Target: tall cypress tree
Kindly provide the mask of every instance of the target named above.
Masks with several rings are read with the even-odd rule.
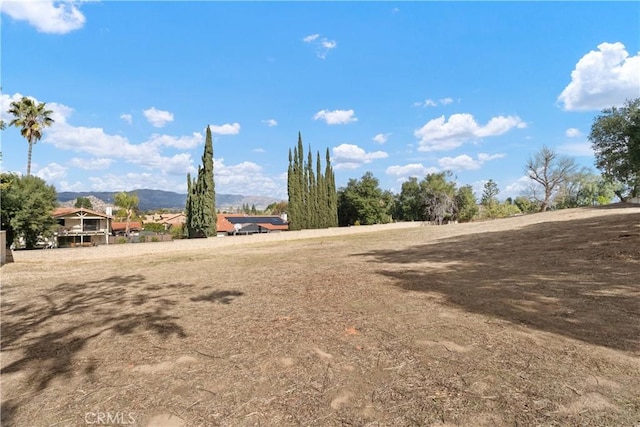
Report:
[[[326,150],[326,160],[325,179],[327,191],[328,195],[327,194],[328,206],[329,226],[334,227],[338,227],[338,206],[337,193],[335,183],[335,176],[331,165],[329,147]]]
[[[216,226],[215,191],[213,157],[213,147],[211,131],[209,125],[206,131],[206,137],[204,150],[202,158],[202,165],[198,167],[198,172],[197,177],[192,180],[190,174],[187,174],[187,198],[185,210],[186,220],[185,225],[186,229],[184,235],[189,238],[202,237],[209,237],[216,234]]]
[[[203,219],[202,230],[207,237],[216,235],[216,221],[215,198],[214,170],[213,159],[213,147],[212,136],[210,126],[207,126],[206,133],[206,137],[204,151],[202,158],[202,175],[200,193],[202,200],[202,207],[203,211],[202,218]]]
[[[297,230],[309,228],[321,228],[334,226],[338,225],[337,210],[337,194],[335,188],[335,177],[330,163],[329,152],[327,148],[327,163],[324,175],[323,176],[319,150],[317,154],[317,159],[314,172],[313,156],[310,146],[306,162],[302,142],[301,134],[299,132],[297,145],[293,150],[289,149],[289,161],[287,185],[289,202],[288,213],[290,230]]]
[[[322,173],[320,153],[317,150],[316,163],[316,177],[317,183],[316,183],[318,214],[318,228],[325,228],[329,226],[328,212],[329,210],[327,196],[327,190],[324,177]]]
[[[185,210],[185,222],[183,230],[183,238],[192,238],[193,218],[193,208],[192,183],[190,173],[187,173],[187,194]]]

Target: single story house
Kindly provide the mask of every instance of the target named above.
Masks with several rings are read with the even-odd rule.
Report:
[[[125,236],[127,224],[126,221],[121,222],[117,221],[113,221],[111,224],[111,231],[113,235],[120,236]],[[141,222],[137,221],[129,221],[129,234],[134,235],[139,234],[143,227]]]
[[[236,214],[217,214],[217,236],[234,235],[244,235],[262,233],[268,233],[279,232],[288,230],[288,223],[283,217],[276,215],[258,215]]]
[[[164,225],[165,230],[168,230],[176,226],[182,226],[186,221],[186,215],[183,213],[173,213],[169,214],[165,213],[164,214],[160,214],[146,215],[144,223],[158,223]]]
[[[56,208],[52,215],[57,221],[58,227],[55,234],[57,247],[93,246],[103,244],[108,244],[108,239],[112,217],[106,214],[83,208]]]

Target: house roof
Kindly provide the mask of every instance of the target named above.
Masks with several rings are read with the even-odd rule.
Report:
[[[216,228],[217,232],[233,232],[234,230],[234,226],[231,222],[230,223],[226,217],[230,215],[224,214],[217,214],[217,221]]]
[[[111,223],[111,227],[113,231],[125,231],[127,223],[125,222],[115,222],[115,221]],[[138,231],[142,229],[142,225],[141,222],[133,221],[132,220],[129,224],[129,229],[132,230],[138,230]]]
[[[111,216],[95,211],[88,209],[83,208],[67,207],[58,208],[54,209],[52,216],[56,218],[69,217],[76,217],[76,214],[85,214],[85,216],[96,216],[104,218],[111,218]]]
[[[260,226],[261,227],[268,230],[288,230],[288,223],[279,216],[271,215],[257,215],[235,214],[217,214],[217,232],[231,232],[235,231],[235,224],[240,225],[243,229],[250,225]]]

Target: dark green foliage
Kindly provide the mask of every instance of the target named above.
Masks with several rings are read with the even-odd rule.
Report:
[[[13,174],[3,173],[0,177],[0,206],[1,228],[7,232],[7,246],[11,245],[17,237],[23,237],[27,249],[33,248],[40,237],[50,237],[57,222],[52,216],[52,212],[57,202],[57,194],[55,188],[40,178],[32,176],[18,176]]]
[[[519,209],[523,213],[534,213],[539,211],[540,207],[539,203],[534,200],[528,198],[523,196],[515,197],[514,203]]]
[[[596,159],[596,166],[602,171],[604,176],[612,181],[616,181],[622,184],[622,188],[616,190],[619,197],[623,200],[627,197],[640,197],[640,97],[632,100],[627,100],[623,107],[606,109],[602,111],[602,115],[595,118],[589,137]]]
[[[144,223],[144,227],[143,227],[145,231],[149,231],[158,233],[162,233],[166,231],[165,229],[165,225],[160,223]]]
[[[455,197],[456,190],[456,186],[455,182],[449,180],[452,174],[448,171],[438,173],[428,174],[421,183],[421,188],[425,202],[425,206],[426,220],[434,223],[440,225],[446,220],[457,220],[457,216],[458,210]]]
[[[491,179],[484,184],[484,188],[481,200],[481,204],[486,207],[490,207],[498,203],[497,196],[499,193],[499,189],[496,182]]]
[[[91,209],[93,208],[92,204],[90,199],[86,197],[78,197],[75,202],[74,207],[78,208]]]
[[[337,225],[337,198],[335,190],[335,178],[328,156],[325,172],[323,176],[319,151],[317,155],[316,166],[313,165],[313,158],[310,147],[306,162],[304,162],[304,152],[301,135],[299,132],[297,145],[292,153],[289,149],[289,160],[287,186],[288,194],[288,221],[290,230],[312,229],[329,227]]]
[[[397,211],[399,218],[405,221],[422,221],[425,217],[425,202],[420,185],[416,177],[411,177],[401,185],[401,192],[398,198],[398,203],[399,205]]]
[[[206,131],[206,137],[204,151],[202,158],[202,164],[198,169],[198,176],[192,181],[189,173],[187,177],[188,185],[187,198],[185,210],[186,212],[186,218],[185,237],[190,238],[210,237],[216,235],[216,226],[217,218],[215,204],[215,192],[212,137],[209,125]]]
[[[474,195],[472,186],[466,185],[459,188],[456,194],[456,199],[455,197],[458,213],[458,220],[462,222],[467,222],[473,220],[478,214],[479,209],[478,208],[475,195]]]
[[[366,225],[382,223],[387,223],[392,220],[391,211],[393,208],[393,195],[389,192],[384,192],[380,189],[378,179],[374,177],[371,172],[366,172],[360,180],[350,179],[346,187],[342,188],[338,191],[338,211],[339,225],[343,226],[359,224]]]

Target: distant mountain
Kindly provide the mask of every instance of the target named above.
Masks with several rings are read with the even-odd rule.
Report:
[[[183,210],[186,203],[186,194],[182,194],[168,191],[144,189],[132,190],[137,193],[139,200],[139,209],[145,211],[162,209]],[[280,201],[280,199],[260,196],[249,196],[229,194],[216,194],[216,209],[229,210],[241,207],[246,203],[250,206],[255,205],[257,209],[263,209],[271,203]],[[79,197],[87,197],[92,196],[104,202],[108,205],[113,205],[116,192],[95,192],[58,192],[58,200],[63,204],[73,201]]]

